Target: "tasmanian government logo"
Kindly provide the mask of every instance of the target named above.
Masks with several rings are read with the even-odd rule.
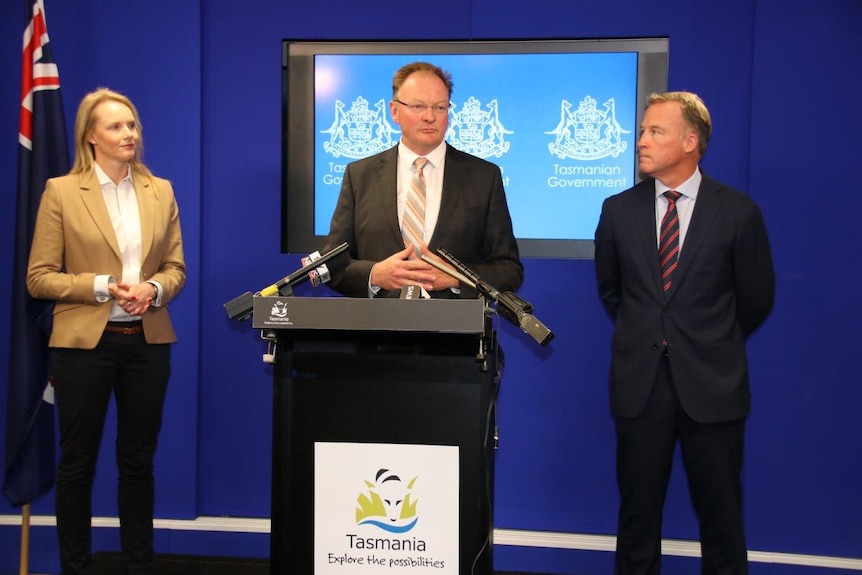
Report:
[[[610,156],[616,158],[627,149],[627,142],[622,140],[622,135],[631,133],[631,130],[625,130],[617,121],[615,115],[615,99],[611,98],[604,102],[602,111],[598,109],[596,100],[588,95],[578,105],[577,110],[572,110],[572,104],[565,99],[561,102],[560,120],[555,129],[545,133],[556,135],[555,141],[547,146],[551,153],[562,159],[569,158],[580,160],[593,160]]]
[[[288,313],[287,304],[282,301],[276,301],[271,308],[270,313],[271,318],[286,318]]]
[[[369,102],[360,95],[352,102],[349,110],[345,110],[345,104],[340,100],[335,101],[335,118],[331,126],[326,130],[321,130],[322,134],[329,134],[330,139],[322,145],[325,151],[335,157],[342,157],[358,159],[380,152],[391,147],[394,143],[393,134],[398,133],[386,119],[386,103],[382,98],[376,103],[373,110],[369,108]]]
[[[413,529],[418,522],[417,509],[418,500],[412,500],[412,491],[417,480],[418,475],[406,483],[395,473],[387,469],[378,469],[374,481],[364,480],[368,491],[358,496],[355,516],[357,525],[371,525],[390,533],[406,533]]]
[[[451,113],[450,125],[447,131],[446,139],[455,147],[463,151],[481,158],[500,157],[510,149],[510,143],[505,140],[505,136],[514,133],[505,129],[499,118],[499,108],[498,101],[494,98],[483,110],[481,101],[471,96],[463,105],[462,109],[456,112],[454,103],[450,111]]]

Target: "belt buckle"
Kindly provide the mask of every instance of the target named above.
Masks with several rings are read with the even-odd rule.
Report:
[[[113,333],[117,333],[123,335],[135,335],[143,332],[143,328],[141,323],[139,323],[129,326],[116,326],[108,325],[105,327],[105,331]]]

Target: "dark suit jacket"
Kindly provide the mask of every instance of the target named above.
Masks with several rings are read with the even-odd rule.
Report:
[[[694,420],[705,423],[737,419],[749,414],[750,396],[745,340],[765,320],[774,303],[775,279],[770,248],[761,211],[747,196],[704,175],[669,294],[664,293],[660,279],[657,253],[654,179],[650,179],[605,200],[595,237],[595,262],[600,298],[615,324],[610,375],[611,408],[616,416],[634,417],[644,408],[663,353],[662,341],[666,339],[669,364],[682,407]]]
[[[94,298],[94,276],[109,274],[118,279],[122,277],[122,263],[115,232],[96,176],[93,172],[85,175],[69,175],[48,180],[38,212],[28,266],[27,287],[34,298],[56,300],[53,328],[49,343],[50,347],[93,349],[99,341],[107,323],[114,300],[101,303]],[[141,281],[155,280],[163,287],[162,307],[150,309],[142,318],[146,341],[150,343],[172,343],[176,338],[166,305],[184,286],[186,275],[178,209],[170,182],[160,178],[150,179],[133,173],[141,223],[142,257]]]
[[[442,246],[479,274],[480,278],[501,291],[515,291],[523,282],[523,270],[504,191],[500,169],[496,165],[447,146],[440,213],[428,248],[434,253]],[[351,163],[347,167],[339,197],[331,223],[326,250],[348,241],[352,260],[345,270],[333,274],[330,286],[342,294],[353,297],[368,297],[368,282],[371,269],[374,264],[404,249],[397,213],[397,145],[377,155]],[[462,297],[476,297],[476,292],[463,286]],[[450,297],[451,289],[432,293],[433,297]],[[389,293],[382,289],[377,297],[386,297]]]

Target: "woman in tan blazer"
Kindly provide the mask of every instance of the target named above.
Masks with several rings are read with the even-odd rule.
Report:
[[[116,445],[119,480],[118,512],[121,525],[121,548],[128,573],[153,573],[153,526],[154,488],[153,463],[170,369],[170,345],[176,338],[166,306],[184,286],[186,274],[178,209],[171,183],[152,174],[142,161],[143,144],[138,113],[131,101],[121,94],[101,88],[83,97],[75,122],[75,163],[69,175],[48,180],[39,208],[28,267],[27,286],[32,297],[56,301],[50,347],[54,349],[52,371],[60,431],[60,458],[56,479],[56,514],[62,574],[90,573],[91,545],[91,492],[109,398],[114,394],[118,420]]]

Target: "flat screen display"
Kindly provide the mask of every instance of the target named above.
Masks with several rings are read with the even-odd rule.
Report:
[[[412,61],[428,61],[452,73],[453,84],[446,141],[454,147],[497,164],[501,169],[509,208],[522,257],[592,258],[592,240],[603,200],[637,183],[635,144],[646,98],[650,92],[667,90],[667,39],[522,41],[515,42],[327,43],[286,42],[284,49],[284,191],[284,252],[305,252],[322,248],[347,164],[397,145],[401,133],[389,114],[393,73]]]

